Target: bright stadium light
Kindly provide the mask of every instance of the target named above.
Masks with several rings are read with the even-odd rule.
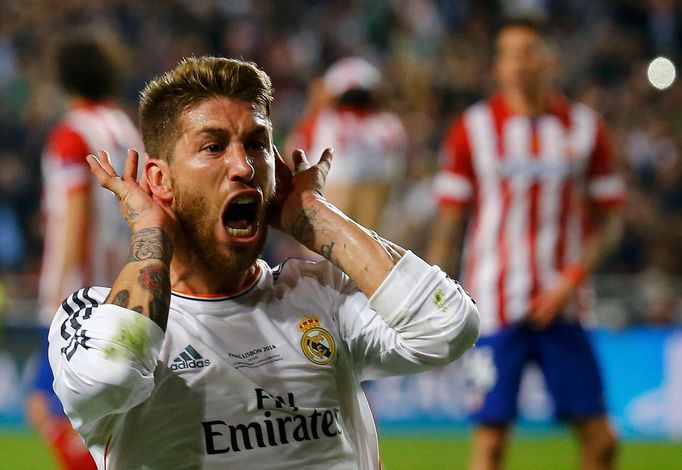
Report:
[[[657,57],[650,62],[647,71],[647,77],[651,85],[659,90],[663,90],[671,86],[675,79],[676,75],[676,71],[675,66],[672,61],[665,57]]]

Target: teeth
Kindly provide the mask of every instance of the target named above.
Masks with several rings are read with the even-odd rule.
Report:
[[[227,227],[225,227],[228,234],[235,237],[245,237],[250,236],[254,234],[256,229],[256,224],[251,224],[246,228],[242,229],[238,229]]]
[[[249,204],[255,202],[255,199],[253,195],[241,195],[236,198],[232,203],[235,204]]]

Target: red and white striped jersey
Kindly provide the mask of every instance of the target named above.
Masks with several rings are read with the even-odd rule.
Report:
[[[313,159],[319,158],[325,148],[334,147],[334,159],[327,181],[328,185],[345,185],[377,181],[393,181],[405,167],[407,137],[405,130],[398,116],[389,112],[369,112],[355,109],[351,107],[325,109],[303,122],[291,136],[287,145],[288,149],[302,148]]]
[[[468,227],[463,258],[463,284],[479,304],[482,334],[494,333],[501,325],[520,320],[527,314],[533,297],[554,281],[564,267],[579,261],[583,239],[590,228],[585,215],[591,204],[605,206],[622,203],[624,196],[624,182],[616,170],[616,161],[604,124],[594,111],[582,104],[571,104],[563,96],[555,96],[546,114],[532,117],[512,113],[501,95],[497,95],[488,101],[472,105],[452,126],[444,143],[442,167],[434,182],[434,192],[440,205],[472,205],[472,218]],[[575,314],[579,307],[573,304],[567,313]]]
[[[45,223],[45,244],[39,291],[43,320],[50,321],[55,309],[54,299],[62,299],[71,292],[86,284],[111,285],[126,260],[129,250],[129,228],[119,212],[118,202],[109,192],[100,189],[91,173],[85,157],[102,149],[108,150],[113,167],[121,174],[128,148],[134,148],[143,153],[142,140],[135,126],[125,113],[111,104],[86,102],[70,109],[49,136],[43,152],[42,162]],[[61,276],[64,237],[73,236],[63,225],[67,208],[68,196],[77,191],[88,191],[91,202],[91,218],[87,234],[81,249],[78,266]]]

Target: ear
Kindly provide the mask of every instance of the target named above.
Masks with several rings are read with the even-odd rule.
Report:
[[[145,174],[152,194],[162,202],[170,207],[174,201],[173,182],[172,177],[168,163],[164,160],[147,156],[144,168]]]

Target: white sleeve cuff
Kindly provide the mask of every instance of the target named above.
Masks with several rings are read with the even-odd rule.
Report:
[[[403,312],[407,298],[411,297],[416,287],[423,284],[425,279],[433,276],[445,278],[445,274],[437,267],[432,266],[410,251],[407,251],[386,278],[369,300],[371,308],[381,315],[389,325],[401,324],[404,316],[410,316],[409,312]]]
[[[87,324],[88,336],[101,347],[105,356],[110,359],[124,359],[137,361],[148,371],[153,371],[160,353],[165,334],[161,328],[152,320],[137,312],[112,304],[103,304],[98,307],[96,316],[92,317]]]

